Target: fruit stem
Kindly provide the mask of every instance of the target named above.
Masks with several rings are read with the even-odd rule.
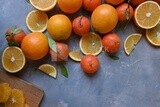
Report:
[[[82,15],[80,16],[79,25],[82,26],[81,22],[83,17]]]

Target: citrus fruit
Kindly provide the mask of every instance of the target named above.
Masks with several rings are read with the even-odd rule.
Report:
[[[45,31],[47,27],[48,17],[46,13],[38,10],[31,10],[33,11],[29,12],[26,18],[26,24],[29,30],[33,32],[44,32]]]
[[[26,36],[25,37],[22,41],[21,48],[24,53],[24,55],[28,58],[32,60],[37,60],[43,58],[48,52],[49,48],[48,44],[48,40],[47,38],[43,33],[39,32],[34,32],[32,33],[31,33]]]
[[[108,4],[103,4],[99,6],[93,11],[93,12],[91,16],[91,22],[93,27],[97,32],[102,33],[107,33],[113,30],[117,24],[118,20],[118,15],[116,9],[112,6]]]
[[[83,1],[84,0],[57,0],[58,4],[58,5],[61,10],[62,11],[68,14],[72,14],[76,12],[81,8]]]
[[[102,0],[83,0],[83,5],[84,9],[90,12],[93,12],[95,8],[102,4]]]
[[[98,71],[96,70],[98,70],[100,66],[99,59],[98,60],[97,56],[93,55],[84,55],[81,60],[80,63],[81,67],[83,70],[85,72],[89,74],[93,74],[94,73]]]
[[[146,1],[147,0],[130,0],[130,2],[133,6],[137,6]]]
[[[107,3],[113,5],[118,5],[124,2],[126,0],[105,0],[106,2]]]
[[[62,42],[56,42],[56,53],[54,50],[50,49],[49,53],[50,53],[52,61],[63,61],[67,60],[69,53],[69,49],[68,45]]]
[[[119,50],[120,46],[121,42],[120,44],[121,41],[119,36],[117,35],[119,34],[113,33],[109,33],[107,34],[103,37],[102,42],[104,49],[107,53],[113,54],[117,52]]]
[[[24,55],[22,51],[19,47],[13,46],[9,47],[8,47],[3,51],[2,58],[2,65],[6,71],[10,72],[11,73],[15,73],[19,71],[24,67],[26,60]]]
[[[8,83],[0,83],[0,103],[5,103],[8,99],[11,93],[11,89]]]
[[[34,7],[39,10],[42,11],[49,11],[54,8],[57,2],[57,0],[29,0],[30,2],[33,6]]]
[[[82,52],[82,53],[87,54],[98,55],[102,50],[102,44],[101,37],[97,34],[93,32],[89,32],[89,33],[81,37],[79,44],[80,48]]]
[[[160,17],[160,7],[158,3],[153,1],[146,1],[137,6],[136,11],[135,9],[135,14],[134,18],[135,16],[135,21],[138,26],[145,29],[150,29],[154,27],[159,23]]]
[[[70,20],[66,15],[60,14],[55,14],[57,15],[53,15],[49,20],[47,26],[48,33],[50,34],[55,41],[61,41],[66,40],[70,37],[72,30],[72,25]]]
[[[43,64],[39,66],[38,69],[52,77],[55,78],[57,77],[57,72],[55,67],[49,64]]]
[[[142,35],[138,33],[135,33],[130,35],[125,39],[124,44],[124,49],[127,55],[130,55],[131,53],[135,48],[135,47],[140,40]]]
[[[89,33],[91,24],[90,25],[90,21],[87,17],[83,16],[79,16],[77,17],[73,20],[72,25],[73,30],[75,33],[76,34],[80,36],[82,36],[88,33]]]
[[[149,42],[153,45],[156,46],[160,46],[160,22],[159,24],[155,26],[155,27],[151,29],[147,29],[146,32],[146,37]]]
[[[69,54],[69,56],[72,60],[77,61],[81,61],[81,57],[82,57],[80,50],[73,50],[75,51],[70,51]]]
[[[119,21],[123,21],[130,20],[133,16],[133,10],[132,6],[127,3],[124,3],[120,5],[116,8],[118,15],[118,19]]]
[[[22,91],[18,89],[12,89],[11,92],[11,94],[9,98],[5,104],[5,107],[24,107],[25,103],[25,100],[23,91]]]

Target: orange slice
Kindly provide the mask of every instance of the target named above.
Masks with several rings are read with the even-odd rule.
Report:
[[[29,30],[33,32],[44,32],[47,28],[48,17],[46,13],[38,10],[31,10],[33,11],[29,12],[26,18],[26,24]]]
[[[146,32],[146,37],[149,42],[153,45],[156,46],[160,46],[160,22],[157,26],[151,29],[147,29]]]
[[[83,53],[87,55],[88,54],[97,55],[101,53],[102,49],[102,44],[101,37],[97,34],[93,32],[89,32],[89,33],[81,37],[79,45],[80,45],[80,48],[82,52]]]
[[[135,48],[135,47],[140,40],[142,35],[138,33],[135,33],[130,35],[125,39],[124,44],[124,49],[127,55],[130,55],[131,53]]]
[[[5,103],[8,99],[11,94],[11,89],[8,83],[0,83],[0,103]]]
[[[57,2],[57,0],[30,0],[30,2],[33,6],[34,7],[39,10],[44,11],[49,11],[54,8]]]
[[[39,66],[38,69],[52,77],[55,78],[57,77],[57,71],[55,67],[49,64],[43,64]]]
[[[2,58],[2,65],[5,70],[11,73],[15,73],[19,71],[24,67],[26,60],[24,55],[22,51],[19,47],[11,46],[13,47],[8,47],[3,51]]]
[[[12,89],[11,92],[11,94],[8,100],[5,104],[5,107],[24,107],[25,105],[25,100],[24,96],[23,91],[22,91],[18,89]]]
[[[69,54],[69,56],[72,60],[77,61],[81,61],[81,54],[80,50],[73,50],[75,51],[70,51]]]
[[[154,27],[159,23],[160,17],[160,7],[158,3],[153,1],[147,1],[142,3],[136,8],[135,13],[135,14],[134,18],[135,16],[135,21],[138,26],[145,29],[149,29]]]

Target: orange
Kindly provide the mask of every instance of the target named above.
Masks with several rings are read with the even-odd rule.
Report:
[[[126,0],[105,0],[106,2],[107,3],[113,5],[118,5],[124,2]]]
[[[45,31],[47,27],[48,17],[46,13],[38,10],[31,10],[33,11],[29,12],[26,18],[26,24],[29,30],[33,32],[44,32]]]
[[[85,72],[89,74],[93,74],[93,73],[97,72],[98,68],[99,70],[100,65],[98,57],[94,55],[86,55],[84,56],[83,56],[80,62],[81,67],[83,70]]]
[[[67,60],[69,53],[69,48],[67,44],[60,42],[56,42],[56,48],[57,46],[56,51],[56,52],[51,49],[50,50],[49,52],[51,56],[52,61],[63,61]]]
[[[31,33],[26,36],[22,41],[21,48],[24,53],[24,55],[28,58],[32,60],[37,60],[43,58],[48,52],[49,48],[48,44],[48,40],[46,36],[42,33],[38,32],[33,32],[35,33]]]
[[[77,61],[81,61],[81,57],[82,57],[80,50],[74,50],[69,52],[69,56],[72,60]]]
[[[47,30],[48,32],[52,37],[55,41],[59,41],[66,40],[70,37],[72,30],[72,25],[70,20],[66,15],[60,14],[55,14],[57,15],[53,15],[49,20],[47,26]]]
[[[144,29],[150,29],[154,27],[159,23],[160,19],[160,7],[158,3],[154,1],[147,1],[145,2],[144,2],[137,6],[137,9],[136,7],[134,16],[135,20],[135,23],[140,27]]]
[[[83,0],[58,0],[58,5],[60,9],[64,12],[68,14],[72,14],[78,11],[81,7],[82,6]]]
[[[146,1],[147,0],[130,0],[130,2],[133,6],[137,6]]]
[[[0,103],[5,103],[8,99],[11,94],[11,89],[8,83],[0,83]]]
[[[133,10],[132,6],[127,3],[124,3],[120,5],[116,8],[118,15],[118,19],[119,21],[123,21],[130,20],[133,16]]]
[[[57,0],[29,0],[32,5],[37,9],[43,11],[49,11],[54,8],[57,2]]]
[[[8,47],[3,51],[2,58],[2,65],[7,72],[13,73],[20,72],[18,71],[22,70],[25,65],[26,61],[24,54],[20,48],[15,46],[10,46],[12,47]]]
[[[84,9],[90,12],[93,12],[95,8],[102,4],[102,0],[83,0],[83,5]]]
[[[94,29],[100,33],[107,33],[113,30],[117,24],[118,20],[118,15],[116,9],[112,6],[108,4],[103,4],[99,6],[93,11],[93,12],[91,16],[91,22]]]

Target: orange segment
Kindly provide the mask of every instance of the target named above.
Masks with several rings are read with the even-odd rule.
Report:
[[[25,100],[24,96],[23,91],[22,91],[18,89],[12,89],[11,94],[8,100],[5,104],[5,107],[24,107],[25,105]]]
[[[135,13],[135,21],[139,27],[146,29],[149,29],[154,27],[159,23],[160,17],[160,8],[159,4],[153,1],[147,1],[142,3],[136,8]]]
[[[12,46],[14,47],[8,47],[3,51],[2,58],[2,65],[6,71],[11,72],[9,73],[14,73],[19,71],[24,67],[26,59],[25,61],[25,57],[21,49],[18,47]]]
[[[91,32],[81,37],[79,45],[80,45],[80,48],[83,53],[86,54],[98,55],[102,50],[102,44],[101,37],[97,34],[93,32]]]
[[[142,35],[138,33],[135,33],[130,35],[125,39],[124,44],[124,49],[127,55],[130,55],[131,53],[135,48],[135,47],[140,40]]]
[[[71,51],[69,54],[69,56],[72,60],[77,61],[81,61],[81,57],[82,57],[80,50],[73,50],[75,51]]]
[[[37,9],[43,11],[48,11],[52,9],[53,9],[57,2],[57,0],[30,0],[30,3]]]
[[[46,13],[38,10],[31,10],[33,11],[29,12],[26,18],[26,23],[29,30],[33,32],[44,32],[45,31],[47,27],[48,17]]]
[[[147,29],[146,32],[146,37],[149,42],[153,45],[156,46],[160,46],[160,22],[157,26],[151,29]]]
[[[11,89],[8,83],[0,83],[0,103],[5,103],[8,99],[11,93]]]

